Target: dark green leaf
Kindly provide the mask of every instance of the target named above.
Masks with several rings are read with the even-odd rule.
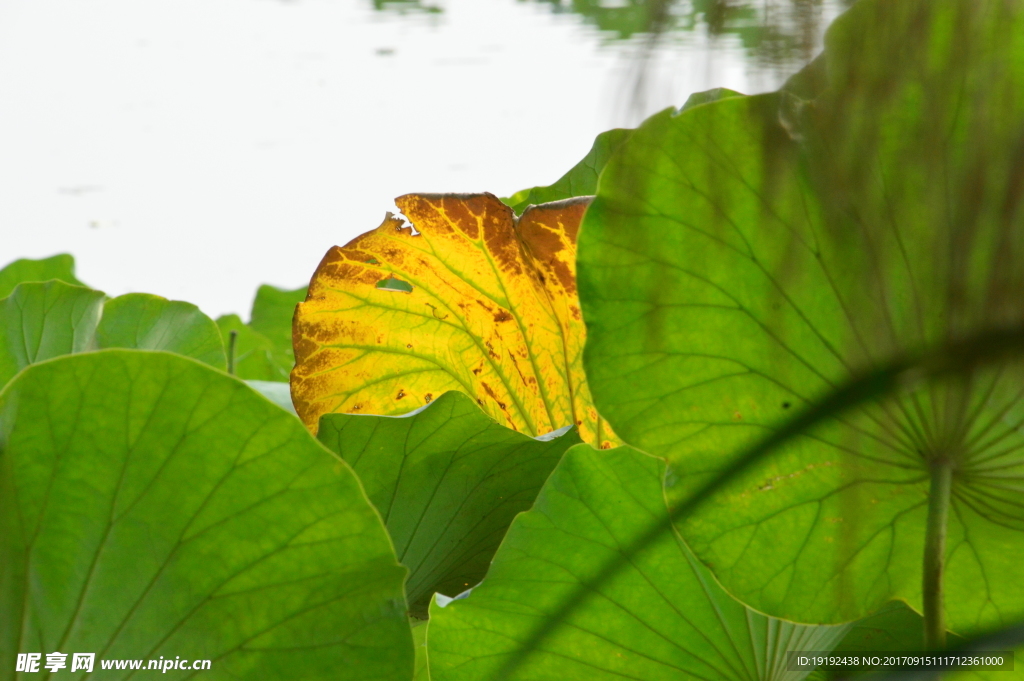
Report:
[[[828,650],[843,636],[846,626],[804,626],[772,619],[750,610],[725,593],[677,535],[668,532],[641,551],[630,555],[627,567],[614,578],[598,586],[586,603],[568,615],[562,628],[509,677],[502,674],[503,665],[518,651],[540,622],[557,614],[567,595],[594,576],[612,557],[620,556],[643,529],[668,517],[662,489],[666,462],[628,448],[599,451],[583,445],[571,449],[545,484],[532,510],[516,518],[495,558],[487,578],[465,598],[452,601],[442,608],[432,605],[428,641],[431,678],[437,681],[470,681],[526,679],[533,681],[591,681],[629,678],[650,681],[686,678],[742,681],[800,679],[807,673],[785,671],[787,649]]]
[[[318,438],[353,467],[389,529],[399,560],[411,570],[406,589],[412,613],[425,617],[427,604],[434,591],[453,596],[482,580],[492,557],[514,515],[529,508],[542,484],[567,448],[581,441],[574,429],[553,438],[532,438],[504,427],[482,413],[478,406],[462,393],[448,392],[423,409],[402,417],[329,414],[321,417]]]
[[[1024,27],[1019,6],[1002,3],[860,2],[830,35],[828,69],[833,85],[811,106],[781,94],[739,98],[654,117],[637,130],[609,163],[580,233],[580,292],[588,327],[587,368],[598,409],[626,442],[673,459],[681,478],[673,494],[686,499],[711,476],[730,467],[734,455],[780,428],[791,412],[887,361],[1021,322],[1024,250],[1017,167],[1024,99],[1017,95],[1024,75]],[[729,591],[759,610],[799,621],[842,621],[865,616],[895,597],[921,607],[921,570],[931,466],[950,461],[955,480],[948,531],[945,582],[949,628],[964,634],[1024,616],[1024,582],[1016,578],[1013,555],[1024,552],[1024,404],[1020,398],[1024,375],[1019,362],[938,380],[830,417],[722,489],[680,528]]]
[[[668,515],[654,519],[591,575],[581,579],[578,586],[568,591],[553,613],[540,620],[517,652],[505,665],[501,678],[508,676],[521,665],[526,658],[552,636],[577,609],[586,604],[589,598],[631,565],[632,558],[675,531],[674,524],[686,518],[739,476],[746,473],[778,448],[830,419],[838,417],[857,407],[895,392],[899,389],[909,390],[933,380],[964,375],[981,366],[995,364],[1024,355],[1024,325],[1002,331],[986,332],[967,339],[912,356],[899,358],[840,387],[807,409],[800,412],[744,450],[726,467],[718,471],[684,500],[671,505]],[[666,477],[666,490],[678,487],[681,478],[671,471]]]
[[[256,395],[244,384],[191,359],[167,353],[115,350],[66,356],[27,368],[0,393],[0,652],[0,658],[11,662],[17,652],[95,651],[97,672],[103,658],[173,658],[212,659],[210,679],[410,679],[413,671],[413,649],[401,586],[406,570],[397,564],[383,526],[349,467],[321,447],[295,419]],[[103,672],[103,678],[127,679],[133,672]],[[172,671],[165,678],[192,678],[192,671]]]
[[[836,654],[866,652],[879,653],[921,651],[925,650],[922,617],[903,602],[895,601],[885,605],[876,613],[851,624],[848,632],[832,651]],[[849,676],[849,672],[835,669],[827,671],[819,668],[808,678],[812,681],[819,681]],[[952,646],[962,645],[964,640],[952,633],[949,637],[948,643]]]

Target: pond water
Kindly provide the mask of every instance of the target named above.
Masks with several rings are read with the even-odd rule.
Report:
[[[196,303],[209,315],[247,311],[259,283],[296,287],[305,284],[326,250],[378,225],[396,196],[409,192],[488,191],[501,195],[553,181],[585,154],[596,134],[611,127],[631,126],[657,110],[682,103],[691,92],[722,86],[749,93],[774,89],[819,47],[821,30],[840,5],[807,0],[736,2],[721,0],[664,1],[665,12],[653,15],[640,0],[403,0],[0,0],[0,262],[70,251],[77,259],[79,279],[112,295],[138,290]],[[646,32],[655,22],[665,30],[654,49]]]

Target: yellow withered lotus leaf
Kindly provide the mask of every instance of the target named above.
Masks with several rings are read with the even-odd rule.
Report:
[[[534,436],[576,423],[584,440],[604,447],[619,443],[594,408],[581,363],[585,334],[576,288],[576,236],[588,200],[576,199],[530,207],[519,219],[493,195],[409,195],[396,198],[396,205],[413,226],[389,213],[380,227],[328,252],[313,275],[306,301],[299,304],[292,329],[297,363],[291,375],[292,395],[298,414],[314,432],[322,413],[401,414],[422,406],[449,390],[459,390],[475,398],[485,412],[509,427]]]

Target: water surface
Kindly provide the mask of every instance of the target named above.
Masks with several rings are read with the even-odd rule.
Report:
[[[260,282],[290,287],[304,284],[326,250],[376,226],[399,194],[420,191],[488,191],[501,195],[556,179],[586,152],[596,134],[684,101],[689,92],[722,86],[749,93],[774,89],[813,49],[817,32],[807,41],[799,12],[834,13],[806,0],[775,5],[704,0],[672,3],[659,24],[667,31],[645,63],[643,87],[636,96],[637,56],[649,46],[650,16],[631,0],[451,0],[395,2],[348,0],[0,0],[0,262],[68,251],[77,257],[79,278],[111,295],[140,290],[196,303],[212,316],[234,311],[245,313]]]

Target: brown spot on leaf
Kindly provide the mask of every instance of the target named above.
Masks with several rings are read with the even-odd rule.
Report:
[[[575,289],[575,241],[586,201],[570,201],[533,208],[520,220],[492,195],[435,194],[402,196],[395,200],[402,215],[388,214],[379,227],[350,241],[344,248],[331,248],[320,264],[293,322],[297,364],[292,373],[293,400],[304,423],[315,432],[321,414],[346,410],[357,402],[361,413],[398,414],[411,407],[398,404],[405,396],[421,395],[425,402],[446,391],[471,383],[470,394],[487,414],[514,429],[535,435],[563,424],[550,422],[549,408],[538,399],[538,385],[548,382],[557,413],[577,413],[581,438],[598,445],[617,442],[596,420],[580,359],[585,333]],[[410,346],[442,370],[405,373],[413,363]],[[430,308],[430,314],[416,303],[409,307],[395,291],[399,289]],[[510,395],[529,409],[527,416],[511,409]],[[385,276],[387,295],[372,291]],[[393,380],[379,381],[381,375],[395,375]],[[597,442],[598,428],[606,434]]]
[[[498,400],[497,396],[489,385],[485,382],[481,382],[481,385],[489,396],[497,402]]]
[[[518,231],[539,272],[553,277],[567,294],[574,295],[576,291],[575,270],[575,254],[578,228],[590,199],[585,198],[532,206],[525,211],[519,220]]]

